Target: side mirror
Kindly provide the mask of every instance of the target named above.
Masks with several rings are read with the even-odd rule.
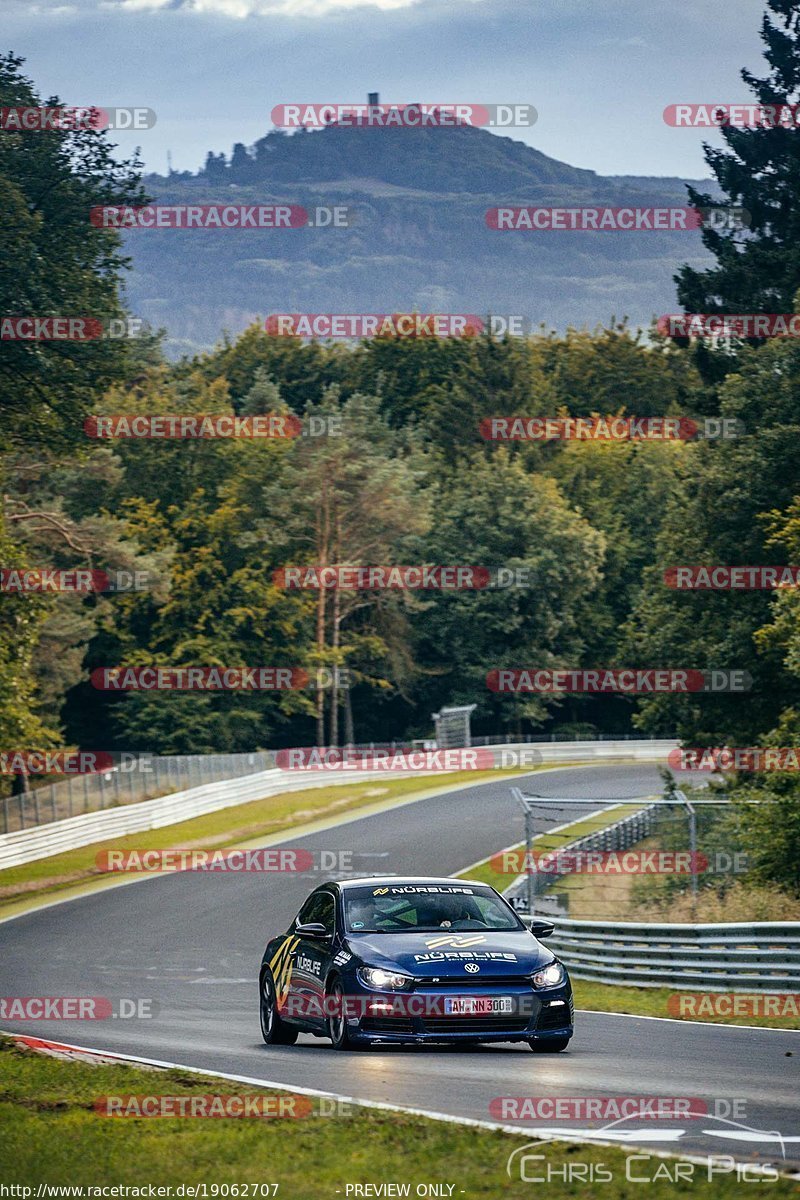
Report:
[[[295,924],[295,933],[299,936],[314,940],[324,940],[331,936],[328,932],[323,924],[314,922],[315,923],[299,923]]]
[[[554,932],[555,928],[554,924],[548,921],[533,917],[529,923],[529,928],[534,937],[538,939],[543,939],[548,937]]]

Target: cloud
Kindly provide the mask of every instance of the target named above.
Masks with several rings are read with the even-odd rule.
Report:
[[[184,12],[202,15],[213,15],[239,19],[251,16],[320,17],[333,13],[350,11],[361,8],[369,8],[381,11],[392,11],[418,5],[424,0],[119,0],[118,4],[104,4],[103,7],[115,7],[122,11],[137,12],[179,9]]]

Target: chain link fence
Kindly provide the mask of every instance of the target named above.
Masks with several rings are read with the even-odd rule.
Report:
[[[645,744],[649,742],[677,741],[676,737],[669,735],[659,735],[659,737],[647,738],[634,733],[594,733],[578,729],[572,732],[561,730],[545,736],[539,733],[527,734],[506,733],[486,736],[471,735],[470,743],[472,747],[503,745],[538,744],[545,745],[572,741],[625,742],[630,741]]]
[[[2,797],[2,832],[8,833],[82,814],[126,805],[162,796],[189,788],[269,770],[276,765],[273,751],[235,754],[166,756],[120,755],[121,762],[107,772],[69,776],[55,783],[37,787],[25,793]]]
[[[559,854],[593,851],[623,851],[658,832],[667,818],[664,807],[658,804],[651,804],[599,830],[565,843],[559,850]],[[529,882],[527,875],[521,875],[502,893],[519,912],[527,912],[529,894],[538,899],[544,898],[551,887],[565,876],[557,870],[535,870]],[[550,897],[551,902],[540,907],[545,911],[566,913],[566,898]],[[535,840],[532,849],[536,853]]]
[[[272,769],[276,766],[275,751],[257,751],[245,753],[227,754],[159,756],[129,753],[119,754],[120,763],[106,772],[69,776],[50,784],[33,784],[28,792],[2,797],[2,833],[11,833],[70,817],[156,798],[189,788]],[[534,745],[551,746],[567,740],[555,734],[546,739],[535,735],[504,734],[470,739],[473,747]],[[409,748],[437,749],[435,739],[415,739],[410,742],[393,741],[352,744],[351,750],[400,750]],[[644,748],[664,745],[663,740],[642,738],[631,735],[582,736],[579,740],[585,743],[630,742]]]

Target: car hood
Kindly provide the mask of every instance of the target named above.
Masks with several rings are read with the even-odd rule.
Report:
[[[430,976],[467,978],[471,974],[485,978],[489,977],[528,974],[553,960],[553,954],[539,943],[529,931],[447,933],[447,931],[432,932],[347,934],[349,949],[367,964],[423,977]],[[479,971],[466,971],[466,964],[478,965]]]

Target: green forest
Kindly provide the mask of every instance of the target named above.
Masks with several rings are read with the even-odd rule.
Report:
[[[599,733],[677,736],[688,746],[793,746],[800,735],[800,603],[796,587],[754,591],[679,591],[663,579],[673,566],[800,563],[800,347],[795,340],[692,342],[631,329],[623,320],[602,328],[501,338],[382,337],[347,345],[272,336],[257,324],[206,353],[169,362],[159,335],[87,341],[0,341],[1,567],[19,570],[48,567],[138,573],[138,590],[91,594],[5,594],[0,597],[0,747],[100,747],[173,755],[427,737],[441,705],[474,703],[473,733],[572,737]],[[145,203],[139,162],[119,162],[102,131],[2,134],[0,166],[1,312],[125,317],[126,257],[117,231],[91,226],[86,214],[97,205]],[[706,152],[709,166],[727,199],[752,213],[750,230],[703,230],[716,264],[704,272],[685,266],[676,275],[678,302],[690,312],[799,312],[800,260],[796,199],[800,160],[796,130],[725,129],[726,150]],[[623,667],[746,671],[753,681],[747,693],[592,696],[499,695],[486,686],[488,671],[520,667],[566,669]],[[276,692],[102,692],[91,684],[92,671],[114,666],[270,666],[346,674],[350,685]],[[520,583],[474,591],[286,590],[274,574],[287,564],[468,564],[507,569]],[[663,416],[694,419],[701,434],[688,440],[486,441],[479,432],[484,418],[518,414],[526,417]],[[295,414],[305,431],[293,439],[104,439],[87,436],[93,415]],[[761,100],[792,94],[800,63],[792,6],[775,0],[765,79],[746,80]],[[19,57],[0,59],[0,105],[42,103]],[[715,417],[735,422],[736,437],[705,437],[702,423]],[[768,784],[777,794],[797,796],[788,773]]]

